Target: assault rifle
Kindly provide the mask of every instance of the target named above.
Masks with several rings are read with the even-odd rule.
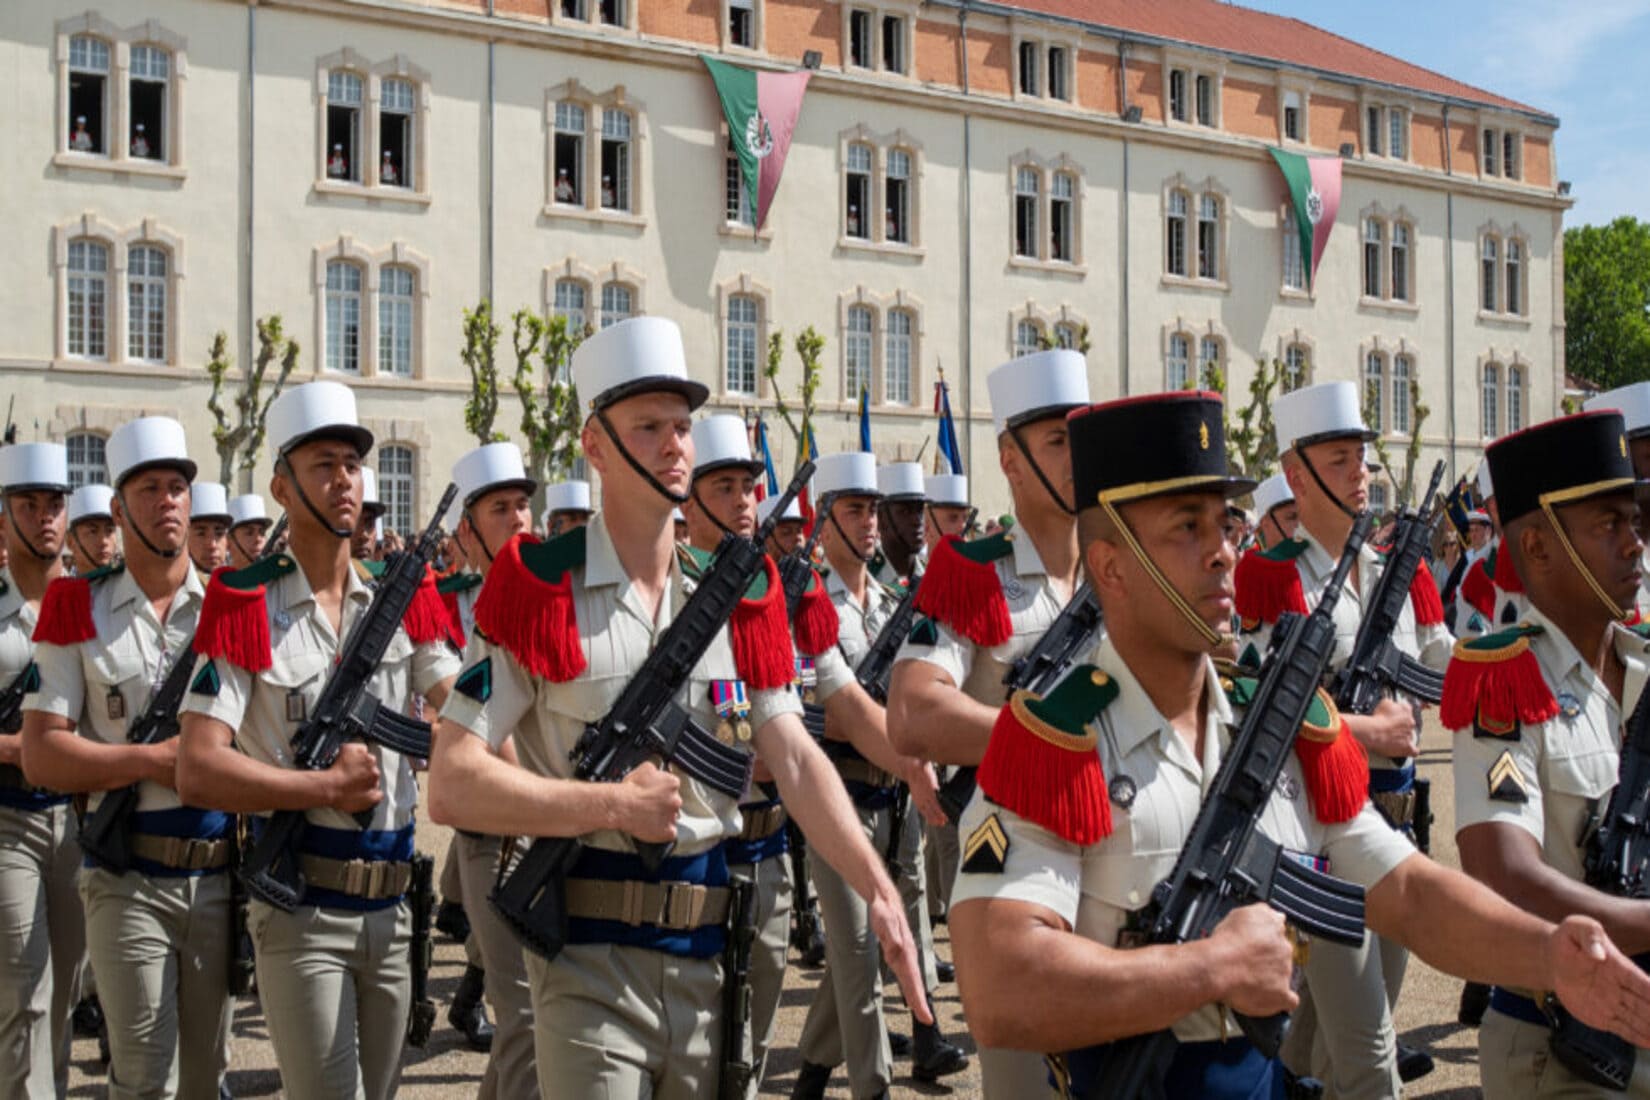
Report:
[[[783,511],[813,473],[813,462],[804,462],[773,512],[750,540],[727,534],[693,592],[606,715],[596,724],[587,727],[572,752],[575,779],[593,782],[618,782],[642,763],[656,759],[675,764],[692,777],[733,798],[741,797],[748,783],[752,759],[745,751],[724,746],[675,701],[675,694],[733,612],[765,560],[764,546]],[[583,846],[578,838],[535,838],[514,869],[497,883],[490,899],[497,913],[530,950],[553,960],[565,944],[567,931],[566,880]],[[644,869],[655,873],[675,844],[634,842]]]
[[[1157,886],[1136,926],[1146,944],[1174,944],[1205,939],[1229,912],[1244,905],[1263,901],[1287,915],[1296,927],[1329,941],[1356,946],[1364,937],[1364,897],[1362,888],[1306,867],[1260,830],[1259,823],[1333,653],[1335,640],[1334,606],[1372,522],[1365,515],[1356,522],[1335,571],[1315,610],[1305,617],[1286,615],[1280,621],[1254,697],[1207,794],[1170,876]],[[1107,1046],[1096,1086],[1084,1095],[1131,1100],[1146,1094],[1152,1082],[1161,1082],[1178,1043],[1168,1029],[1121,1040]],[[1265,1058],[1275,1057],[1288,1028],[1287,1013],[1261,1020],[1236,1015],[1243,1032]]]
[[[416,851],[411,860],[412,871],[408,893],[411,922],[410,950],[411,1000],[406,1036],[406,1044],[419,1050],[426,1046],[432,1031],[436,1015],[435,1005],[429,995],[428,981],[433,955],[431,929],[434,906],[434,857]]]
[[[1617,783],[1594,830],[1587,837],[1584,853],[1584,876],[1588,885],[1613,896],[1636,899],[1650,898],[1650,691],[1643,691],[1626,723]],[[1614,1034],[1586,1026],[1551,997],[1544,1008],[1554,1029],[1550,1042],[1553,1055],[1567,1068],[1587,1082],[1617,1091],[1626,1091],[1634,1075],[1636,1048]]]
[[[794,618],[799,601],[806,592],[813,573],[812,562],[814,551],[822,536],[830,503],[830,493],[821,497],[815,512],[816,517],[813,530],[804,545],[795,552],[787,555],[777,563],[782,585],[788,617]],[[772,514],[777,516],[785,507],[777,507]],[[765,539],[757,545],[765,549]]]
[[[1005,677],[1005,699],[1022,688],[1040,694],[1047,692],[1074,660],[1092,646],[1101,624],[1102,611],[1091,585],[1085,581],[1076,591],[1055,620],[1027,653],[1016,660]],[[958,768],[939,790],[938,800],[951,822],[958,821],[974,793],[977,768],[972,765]]]
[[[87,814],[81,823],[80,844],[85,855],[101,868],[121,875],[131,869],[132,854],[130,849],[132,820],[139,803],[140,786],[133,784],[105,792],[96,809]],[[132,745],[156,745],[177,736],[180,728],[180,709],[196,663],[192,639],[178,654],[144,709],[129,725],[127,740]],[[269,556],[288,520],[283,515],[267,540],[260,560]]]
[[[718,1085],[718,1100],[746,1100],[755,1070],[752,1037],[750,1033],[752,992],[750,981],[752,951],[757,932],[757,911],[754,882],[739,879],[731,882],[731,926],[724,947],[722,1034],[722,1053]]]
[[[1346,714],[1367,715],[1394,688],[1433,705],[1442,699],[1443,676],[1400,651],[1392,640],[1401,614],[1409,598],[1410,587],[1428,547],[1430,523],[1426,515],[1443,477],[1444,463],[1437,462],[1419,510],[1406,510],[1398,519],[1384,571],[1365,599],[1366,611],[1357,631],[1349,661],[1335,674],[1330,690],[1338,708]]]
[[[921,580],[921,573],[913,573],[908,582],[907,589],[856,668],[855,677],[862,689],[880,706],[886,706],[891,672],[897,653],[910,631],[915,614],[914,602]],[[897,781],[892,809],[891,826],[884,853],[884,862],[891,876],[898,878],[899,873],[898,854],[910,800],[909,786],[902,781]]]
[[[411,549],[391,556],[375,590],[370,605],[348,632],[334,668],[309,718],[300,725],[290,744],[295,768],[320,772],[332,766],[347,740],[370,740],[409,758],[429,758],[432,731],[428,724],[384,706],[369,690],[369,684],[423,581],[440,542],[440,524],[457,495],[457,486],[449,483],[431,521]],[[306,824],[306,811],[279,811],[270,817],[246,858],[241,873],[249,894],[287,912],[294,911],[305,891],[299,847]],[[354,815],[363,829],[371,822],[372,810]]]
[[[22,725],[22,702],[26,694],[34,667],[31,660],[0,693],[0,734],[18,734]],[[0,786],[14,788],[26,788],[30,787],[20,767],[13,765],[0,765]]]

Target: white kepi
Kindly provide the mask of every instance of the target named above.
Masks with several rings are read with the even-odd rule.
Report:
[[[588,513],[592,511],[590,486],[587,481],[575,479],[548,485],[545,489],[546,517],[550,517],[563,512],[575,512]]]
[[[372,449],[374,438],[371,432],[360,425],[353,391],[346,385],[333,381],[317,381],[286,389],[269,405],[266,422],[268,437],[278,455],[284,456],[303,444],[322,439],[339,440],[353,445],[363,459]]]
[[[1477,470],[1475,481],[1479,499],[1486,502],[1494,497],[1494,489],[1489,460],[1485,458],[1480,463]]]
[[[106,442],[105,457],[112,484],[117,492],[129,477],[153,467],[173,468],[192,483],[197,473],[196,464],[188,458],[186,434],[181,423],[170,417],[153,416],[134,419],[117,427]]]
[[[759,524],[764,523],[773,512],[780,499],[777,495],[766,497],[757,503],[757,518]],[[780,516],[780,522],[791,521],[802,522],[804,518],[802,514],[799,500],[793,496]]]
[[[876,498],[882,495],[878,485],[875,456],[868,452],[847,452],[822,456],[817,462],[811,485],[817,500],[829,496],[867,496]]]
[[[201,481],[191,485],[191,503],[190,520],[221,520],[227,525],[232,524],[234,518],[230,512],[226,487],[222,483]]]
[[[1279,453],[1331,440],[1353,438],[1368,441],[1376,436],[1363,422],[1357,385],[1350,381],[1331,381],[1301,388],[1276,397],[1273,409],[1275,439]]]
[[[40,442],[0,446],[0,490],[7,494],[34,491],[69,493],[67,451],[63,444]]]
[[[380,499],[378,491],[377,476],[375,470],[369,467],[363,467],[362,471],[363,483],[363,501],[362,506],[363,514],[381,516],[387,510],[387,506]]]
[[[746,421],[737,414],[717,414],[695,421],[691,428],[695,454],[694,480],[728,466],[746,469],[753,477],[763,473],[763,463],[752,458]]]
[[[452,480],[459,486],[459,501],[466,510],[485,494],[499,489],[518,488],[530,496],[537,490],[537,482],[526,474],[523,458],[518,445],[508,442],[494,442],[472,449],[459,458],[452,468]]]
[[[892,501],[923,501],[927,498],[921,466],[915,462],[897,462],[877,467],[877,484],[885,499]]]
[[[968,503],[968,478],[963,474],[941,474],[928,476],[925,481],[925,496],[932,506],[966,507]]]
[[[1641,381],[1600,393],[1586,400],[1582,408],[1587,411],[1617,409],[1623,414],[1628,439],[1634,439],[1650,433],[1650,381]]]
[[[674,322],[653,315],[626,319],[603,329],[583,340],[573,355],[571,370],[576,388],[588,412],[597,412],[632,395],[663,390],[683,394],[691,410],[698,408],[708,397],[708,386],[689,377],[681,331]]]
[[[987,382],[995,427],[998,434],[1041,420],[1059,416],[1090,403],[1086,361],[1080,352],[1069,349],[1052,349],[1021,356],[1000,365],[987,374]]]
[[[271,521],[267,513],[263,498],[257,493],[237,495],[228,502],[232,530],[246,524],[259,524],[267,527]]]
[[[1265,479],[1253,490],[1253,499],[1257,519],[1262,520],[1276,507],[1293,501],[1293,494],[1284,475],[1279,473]]]
[[[71,527],[86,519],[112,519],[113,488],[103,484],[88,484],[75,489],[70,497],[67,512],[67,523]]]

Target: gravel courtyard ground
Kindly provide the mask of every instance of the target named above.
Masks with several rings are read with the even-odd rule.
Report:
[[[1403,1041],[1430,1049],[1438,1063],[1437,1071],[1408,1089],[1405,1097],[1465,1100],[1479,1096],[1476,1033],[1458,1026],[1455,1019],[1460,983],[1412,958],[1397,1020]],[[438,1027],[425,1051],[408,1050],[399,1096],[412,1100],[447,1100],[475,1095],[486,1057],[470,1051],[459,1034],[446,1025],[445,1011],[464,967],[461,947],[438,935],[432,990],[438,1005]],[[236,1097],[272,1097],[282,1095],[264,1022],[254,999],[237,1005],[229,1086]],[[792,967],[789,971],[780,1016],[778,1046],[770,1061],[763,1096],[787,1097],[801,1061],[795,1044],[821,972]],[[1424,735],[1421,772],[1432,779],[1435,805],[1434,856],[1453,866],[1458,865],[1453,839],[1452,782],[1446,735],[1431,715]],[[968,1100],[981,1096],[977,1060],[969,1071],[932,1086],[919,1084],[907,1075],[895,1082],[894,1097],[940,1096]],[[106,1092],[93,1040],[75,1042],[70,1097],[100,1097]],[[973,1049],[965,1033],[955,986],[942,986],[936,999],[948,1034]],[[420,847],[441,857],[449,840],[448,830],[420,823]],[[910,1021],[894,994],[889,1003],[896,1030],[908,1031]],[[849,1098],[845,1075],[839,1071],[829,1096]],[[936,930],[940,955],[949,958],[949,944],[943,928]],[[896,1069],[908,1075],[910,1062],[902,1062]]]

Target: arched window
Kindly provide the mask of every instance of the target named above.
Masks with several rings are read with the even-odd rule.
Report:
[[[1199,200],[1198,235],[1197,243],[1198,253],[1198,278],[1216,280],[1221,276],[1219,223],[1221,210],[1221,199],[1214,194],[1203,194]]]
[[[1485,364],[1482,371],[1481,390],[1481,432],[1484,439],[1496,439],[1501,435],[1499,410],[1500,400],[1500,365],[1492,362]]]
[[[1168,275],[1183,276],[1188,274],[1187,255],[1189,196],[1185,191],[1175,190],[1170,193],[1167,206],[1165,235],[1166,247],[1165,269]]]
[[[871,146],[853,142],[847,149],[846,198],[844,235],[855,239],[868,240],[871,236],[871,201],[874,152]]]
[[[605,328],[631,317],[634,312],[634,294],[631,287],[623,283],[609,282],[602,287],[601,320],[601,327]]]
[[[1524,426],[1525,388],[1525,371],[1521,365],[1513,364],[1507,367],[1507,429],[1509,433],[1521,430]]]
[[[1021,166],[1016,169],[1015,182],[1015,255],[1022,257],[1038,259],[1038,208],[1040,203],[1041,187],[1040,173],[1037,168],[1030,166]]]
[[[1054,329],[1054,339],[1056,347],[1071,350],[1081,350],[1081,329],[1078,325],[1067,322],[1057,323]]]
[[[92,239],[83,238],[69,242],[68,250],[67,311],[67,350],[70,355],[90,359],[107,358],[109,253],[107,245]]]
[[[1390,259],[1391,297],[1398,301],[1411,301],[1410,280],[1410,252],[1411,228],[1406,222],[1395,222],[1392,227]]]
[[[1199,341],[1198,376],[1200,387],[1211,388],[1213,379],[1213,371],[1224,370],[1224,342],[1219,336],[1205,335]]]
[[[901,149],[892,149],[887,152],[885,191],[885,239],[890,242],[908,244],[912,241],[911,228],[912,159],[910,152]]]
[[[1392,366],[1391,406],[1392,410],[1392,430],[1396,433],[1407,434],[1411,431],[1413,364],[1410,356],[1403,354],[1394,355]]]
[[[587,121],[586,110],[582,105],[571,102],[558,102],[554,108],[553,163],[554,182],[552,190],[553,202],[557,204],[584,206],[584,146]]]
[[[348,70],[333,70],[328,75],[327,114],[327,179],[358,183],[362,182],[361,154],[363,147],[362,117],[365,103],[364,81],[361,75]]]
[[[895,309],[889,311],[886,318],[883,401],[892,405],[910,405],[914,332],[913,315],[909,310]]]
[[[757,298],[747,295],[731,295],[728,300],[728,312],[726,326],[726,340],[725,387],[728,393],[752,396],[757,393],[759,338],[761,318],[761,304]]]
[[[150,245],[134,244],[128,248],[127,297],[128,359],[164,363],[167,357],[167,255],[162,249]]]
[[[582,280],[564,278],[555,282],[553,310],[554,316],[566,319],[570,335],[576,335],[583,332],[587,321],[588,288]]]
[[[1023,319],[1017,323],[1015,329],[1014,352],[1015,357],[1027,355],[1037,351],[1042,347],[1043,328],[1040,322],[1033,319]]]
[[[871,308],[858,304],[848,309],[844,349],[844,369],[843,400],[856,402],[862,390],[869,390],[872,376],[874,315]]]
[[[69,484],[72,489],[86,485],[106,482],[105,438],[95,433],[87,432],[70,433],[65,440],[67,453]]]
[[[1184,333],[1172,333],[1168,339],[1166,370],[1166,388],[1170,391],[1187,389],[1189,376],[1190,341]]]
[[[386,506],[385,521],[387,527],[405,536],[414,531],[417,523],[416,492],[416,454],[412,448],[399,445],[385,445],[378,450],[378,484],[380,501]]]
[[[378,177],[381,184],[406,188],[416,188],[418,167],[416,142],[417,86],[410,81],[401,79],[384,79],[380,86],[379,134],[381,151]]]
[[[605,107],[602,112],[601,168],[602,174],[600,201],[603,209],[627,212],[632,211],[632,191],[633,151],[632,140],[634,123],[630,113],[619,108]]]
[[[1371,351],[1366,354],[1364,366],[1364,394],[1365,414],[1370,430],[1380,433],[1385,431],[1383,416],[1383,398],[1385,386],[1385,358],[1379,351]]]
[[[1499,277],[1499,242],[1496,237],[1487,235],[1483,238],[1481,256],[1482,308],[1485,312],[1497,312],[1499,299],[1498,289]]]
[[[1050,208],[1051,220],[1051,259],[1063,262],[1072,262],[1076,260],[1075,243],[1075,212],[1076,178],[1072,173],[1062,171],[1053,173]]]
[[[1385,236],[1383,223],[1377,218],[1371,217],[1364,220],[1363,269],[1363,296],[1369,298],[1379,298],[1383,296],[1382,279],[1382,254]]]
[[[1297,221],[1292,204],[1285,208],[1282,224],[1283,254],[1283,285],[1285,289],[1306,291],[1306,281],[1300,234],[1297,229]]]
[[[1515,239],[1510,239],[1506,242],[1505,279],[1505,293],[1506,313],[1520,316],[1523,312],[1522,278],[1523,266],[1523,243]]]
[[[326,366],[329,370],[354,374],[360,373],[363,273],[361,267],[348,261],[336,260],[328,263],[326,269],[325,310],[326,340]]]
[[[413,374],[413,350],[416,300],[416,275],[409,267],[387,266],[380,270],[378,350],[378,370],[380,374],[409,377]]]
[[[168,86],[171,74],[171,55],[165,50],[155,45],[136,45],[131,48],[129,64],[129,150],[132,157],[167,162],[170,125],[168,115]]]
[[[71,38],[69,46],[69,107],[67,149],[73,152],[107,156],[109,151],[106,126],[109,114],[110,46],[105,40],[86,35],[78,35]]]
[[[1282,392],[1289,392],[1299,388],[1309,381],[1311,369],[1310,350],[1305,344],[1293,343],[1286,347],[1283,362],[1283,370],[1281,380]]]

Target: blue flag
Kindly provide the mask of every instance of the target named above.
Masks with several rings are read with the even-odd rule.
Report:
[[[962,459],[949,399],[949,390],[942,373],[936,384],[935,411],[939,415],[938,443],[936,457],[936,473],[960,475],[964,473]]]
[[[771,451],[765,422],[758,415],[755,426],[757,449],[765,468],[766,495],[775,496],[780,492],[774,461]]]
[[[862,384],[859,396],[859,434],[860,450],[867,453],[872,451],[868,387]]]

